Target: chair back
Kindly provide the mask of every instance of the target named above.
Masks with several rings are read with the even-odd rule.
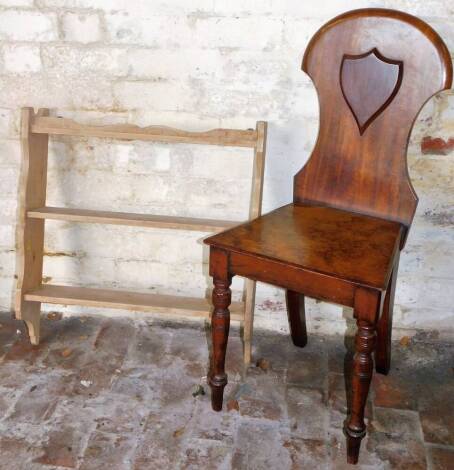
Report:
[[[422,20],[401,12],[384,9],[363,9],[349,12],[335,18],[322,27],[311,40],[304,55],[302,68],[312,78],[318,94],[320,111],[320,127],[316,144],[309,161],[294,177],[294,202],[321,204],[397,221],[409,227],[413,218],[418,200],[409,179],[406,160],[407,148],[412,127],[421,108],[435,94],[452,86],[452,63],[448,49],[437,33]]]

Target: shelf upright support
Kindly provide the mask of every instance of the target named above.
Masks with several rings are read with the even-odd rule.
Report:
[[[19,186],[19,199],[17,232],[16,236],[17,244],[17,269],[18,281],[15,299],[15,314],[17,319],[24,321],[28,329],[30,340],[33,345],[38,345],[40,338],[40,315],[41,303],[34,301],[25,301],[24,292],[40,287],[42,282],[45,220],[27,218],[27,211],[46,206],[47,171],[48,155],[48,134],[37,134],[30,132],[35,117],[33,108],[23,108],[21,116],[21,130],[22,164]],[[40,109],[36,116],[41,117],[49,116],[49,109]]]
[[[267,127],[267,122],[262,121],[258,121],[256,126],[257,138],[254,153],[252,187],[250,203],[249,220],[255,219],[261,215],[261,211],[263,191],[263,185],[266,149]],[[243,329],[243,343],[244,363],[247,364],[251,363],[253,326],[256,288],[256,282],[247,278],[245,281],[245,307]]]

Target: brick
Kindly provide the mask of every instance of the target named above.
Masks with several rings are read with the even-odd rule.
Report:
[[[228,2],[221,0],[214,0],[214,11],[216,15],[248,15],[252,11],[256,15],[271,15],[276,13],[275,5],[273,0],[231,0]]]
[[[111,43],[118,44],[131,44],[154,47],[164,47],[169,48],[181,46],[184,44],[188,44],[194,41],[194,32],[189,23],[189,19],[176,17],[172,19],[170,28],[167,22],[163,21],[163,17],[146,15],[138,20],[136,16],[127,14],[120,12],[105,15],[106,29]]]
[[[29,383],[36,378],[35,375],[30,373],[30,370],[25,370],[24,362],[19,361],[15,362],[9,361],[3,363],[3,367],[0,371],[0,376],[1,386],[5,388],[15,390],[21,393],[24,389],[28,387]],[[3,343],[7,350],[11,345]],[[22,322],[15,322],[20,326]]]
[[[130,322],[120,320],[114,323],[106,319],[101,325],[94,340],[93,345],[94,350],[102,351],[112,355],[124,356],[132,339],[135,332]]]
[[[216,158],[213,158],[212,152],[208,149],[202,149],[194,154],[194,161],[191,170],[192,175],[208,179],[211,177],[217,179],[233,178],[238,180],[243,180],[243,184],[250,183],[252,176],[252,155],[249,149],[245,149],[233,153],[231,149],[220,149],[217,153]]]
[[[291,384],[307,388],[324,389],[326,379],[327,359],[325,355],[317,354],[301,353],[299,360],[291,361],[288,368],[287,380],[289,384]]]
[[[80,467],[81,470],[86,470],[108,466],[114,466],[119,470],[126,470],[131,468],[130,464],[131,460],[130,456],[133,450],[132,441],[130,438],[119,434],[113,434],[96,431],[90,437]]]
[[[392,8],[399,9],[414,15],[420,16],[441,17],[448,16],[454,12],[454,8],[452,4],[449,0],[429,0],[422,2],[415,2],[411,0],[386,0],[385,3],[387,8]]]
[[[311,18],[319,18],[326,21],[337,15],[354,8],[383,7],[383,1],[372,0],[355,0],[354,4],[353,4],[347,0],[339,0],[335,2],[328,0],[322,0],[318,2],[295,2],[291,0],[273,0],[273,10],[274,14],[280,13],[290,17]]]
[[[287,390],[286,399],[288,406],[288,416],[290,423],[291,433],[298,437],[306,439],[317,439],[324,438],[325,434],[325,425],[328,416],[327,409],[323,406],[324,398],[323,393],[319,391],[294,387],[289,386]]]
[[[261,399],[250,396],[243,396],[238,401],[240,414],[245,417],[276,421],[282,420],[283,415],[283,411],[280,406],[271,400]]]
[[[17,6],[22,7],[33,6],[34,0],[0,0],[0,6],[9,7],[15,7]]]
[[[43,360],[47,353],[47,345],[41,342],[37,347],[31,344],[25,329],[23,330],[19,327],[21,326],[18,321],[18,330],[21,331],[20,335],[17,335],[14,343],[5,356],[5,360],[10,361],[22,361],[27,362],[30,364],[34,364]]]
[[[405,442],[411,440],[421,440],[422,435],[418,412],[414,411],[374,407],[374,418],[372,424],[374,430],[381,433],[385,433],[396,441]]]
[[[143,433],[146,427],[148,417],[150,413],[150,408],[147,403],[138,403],[131,395],[130,400],[124,401],[124,397],[120,395],[116,395],[112,393],[108,393],[92,401],[91,407],[96,416],[95,421],[97,430],[103,432],[124,434],[135,433],[139,434]]]
[[[454,405],[451,398],[452,394],[450,387],[444,384],[441,386],[436,386],[422,395],[419,400],[420,418],[425,442],[436,444],[454,446],[454,429],[451,423],[454,419]],[[452,371],[451,373],[451,381],[452,379]]]
[[[44,447],[40,456],[34,459],[34,462],[48,466],[54,466],[70,468],[77,468],[78,464],[79,455],[83,449],[84,440],[84,433],[79,429],[77,427],[70,424],[65,424],[49,434],[48,441]]]
[[[180,454],[180,448],[191,414],[192,409],[187,413],[180,410],[169,413],[163,414],[156,411],[151,412],[147,422],[147,427],[139,441],[133,459],[133,470],[139,470],[155,466],[159,468],[178,468],[177,464]]]
[[[26,388],[19,397],[14,407],[5,419],[11,423],[17,422],[24,422],[34,424],[38,424],[48,419],[54,414],[59,398],[62,394],[69,393],[73,385],[73,377],[53,373],[48,375],[47,377],[39,376],[28,383]]]
[[[428,450],[429,461],[431,462],[431,468],[434,470],[445,470],[449,469],[453,462],[454,458],[454,450],[451,448],[444,448],[440,447],[430,446]]]
[[[407,409],[417,410],[417,402],[416,398],[413,394],[414,390],[410,389],[408,385],[408,379],[399,377],[397,374],[386,376],[375,374],[373,378],[374,402],[375,406],[388,408]]]
[[[3,47],[4,59],[4,66],[6,71],[10,73],[22,73],[39,72],[41,68],[40,48],[38,46],[12,45]]]
[[[211,440],[195,439],[188,439],[183,442],[181,453],[181,456],[178,463],[178,467],[183,469],[200,468],[209,468],[210,464],[214,468],[232,468],[230,465],[232,457],[231,452],[231,448],[219,442]]]
[[[57,28],[57,19],[55,14],[51,13],[43,13],[32,11],[21,11],[5,10],[0,12],[0,38],[5,40],[20,41],[50,41],[58,39]]]
[[[232,457],[232,468],[291,468],[291,459],[290,454],[287,448],[283,446],[287,436],[282,435],[278,426],[269,425],[251,420],[241,422],[238,428],[236,439],[237,444]]]
[[[295,437],[291,437],[282,444],[289,451],[292,464],[292,468],[328,468],[327,459],[327,451],[325,442],[323,440],[313,439],[303,439]]]
[[[207,364],[205,333],[201,327],[189,328],[182,324],[136,321],[100,320],[92,316],[87,318],[42,319],[46,330],[54,329],[54,336],[44,340],[52,352],[65,347],[75,351],[83,347],[88,355],[84,365],[75,360],[67,369],[58,364],[73,357],[56,356],[49,362],[50,353],[42,362],[30,363],[26,357],[4,361],[0,370],[0,411],[8,436],[0,436],[1,461],[10,468],[38,468],[42,466],[92,469],[106,464],[118,469],[167,468],[347,468],[345,442],[340,425],[330,423],[331,412],[341,410],[345,419],[345,384],[343,374],[330,372],[327,390],[321,391],[285,385],[286,362],[275,370],[271,359],[282,354],[291,362],[303,354],[327,356],[326,351],[340,350],[342,341],[325,336],[313,335],[305,350],[294,348],[287,336],[261,332],[255,338],[256,351],[267,352],[271,358],[270,368],[251,367],[246,375],[229,384],[226,390],[226,401],[237,398],[244,401],[249,397],[249,413],[243,416],[237,411],[212,412],[209,393],[195,398],[191,395],[193,385],[201,379],[195,365]],[[393,366],[408,383],[408,391],[418,402],[419,412],[375,406],[374,420],[368,419],[368,434],[362,442],[359,465],[364,469],[405,468],[449,468],[450,440],[431,444],[434,435],[445,439],[450,431],[452,383],[452,344],[435,342],[426,334],[419,334],[405,350],[394,348]],[[12,348],[7,338],[14,335],[16,322],[6,314],[0,314],[0,343],[7,351]],[[126,362],[121,363],[110,349],[117,342],[120,352],[125,350],[126,340],[118,336],[123,329],[130,342]],[[271,406],[283,408],[279,421],[266,417],[264,401]],[[241,344],[235,327],[231,332],[234,349]],[[88,388],[79,384],[81,379],[94,381]],[[426,442],[422,441],[420,413]],[[104,322],[104,330],[98,328]]]
[[[100,19],[98,14],[72,13],[65,13],[61,20],[63,32],[63,36],[66,41],[70,41],[86,43],[96,42],[102,40],[102,36]]]
[[[202,14],[212,12],[212,0],[194,0],[190,2],[183,0],[176,0],[169,2],[163,0],[155,1],[151,7],[148,0],[134,0],[133,2],[126,0],[115,0],[114,4],[112,0],[36,0],[37,5],[41,7],[56,7],[90,9],[100,9],[108,12],[117,11],[132,13],[145,16],[148,15],[185,15],[189,13]]]
[[[0,97],[0,106],[15,104],[14,108],[24,106],[49,107],[49,96],[52,96],[52,107],[59,108],[71,107],[100,110],[113,107],[113,100],[110,83],[105,81],[93,81],[93,74],[87,74],[79,76],[78,80],[74,80],[70,74],[64,74],[60,73],[52,74],[46,77],[31,75],[17,75],[13,80],[4,76],[0,76],[0,86],[2,90]]]
[[[410,468],[416,470],[423,470],[427,469],[427,462],[425,448],[423,444],[420,440],[416,440],[410,439],[404,442],[394,439],[393,435],[389,433],[384,433],[378,432],[370,435],[368,439],[362,446],[362,451],[366,448],[368,452],[373,452],[373,456],[381,461],[386,461],[390,468]],[[361,454],[359,463],[361,463],[363,454]]]
[[[11,111],[9,109],[1,108],[0,111],[0,136],[5,136],[5,137],[9,135],[11,125],[12,115]]]
[[[234,443],[236,427],[238,420],[238,413],[230,411],[227,413],[213,413],[210,404],[210,400],[209,396],[205,396],[196,401],[193,415],[187,426],[185,437],[189,437],[194,440],[200,439],[203,440],[215,441],[231,447]]]
[[[282,35],[283,23],[279,18],[264,18],[249,16],[247,17],[220,18],[212,17],[199,19],[195,24],[195,33],[192,39],[201,47],[216,48],[231,48],[240,47],[244,49],[272,49],[276,47],[272,38]]]
[[[138,326],[136,334],[132,340],[124,363],[125,367],[129,367],[133,364],[145,365],[155,365],[160,366],[165,364],[168,359],[167,355],[169,348],[172,333],[161,329],[157,331],[154,325],[146,323]]]
[[[18,162],[20,162],[21,156],[21,152],[20,143],[18,140],[2,139],[0,141],[1,145],[5,152],[4,156],[0,162],[0,167],[7,168],[11,171],[10,176],[13,180],[15,182],[16,175],[18,170]],[[5,115],[5,126],[10,127],[12,118]],[[3,181],[7,180],[8,173],[5,173]]]
[[[212,79],[219,71],[223,65],[220,51],[215,50],[193,49],[182,48],[174,49],[137,48],[129,51],[125,59],[129,76],[140,78],[150,78],[179,79],[184,76],[186,79],[195,78]]]
[[[136,367],[123,368],[120,374],[113,379],[112,387],[112,391],[117,394],[133,398],[137,401],[151,404],[152,403],[157,403],[158,401],[161,388],[161,381],[159,378],[159,370],[157,367],[149,366],[134,366]]]
[[[40,453],[40,449],[30,444],[26,439],[19,437],[12,437],[2,436],[0,439],[0,450],[2,457],[2,464],[8,468],[21,468],[17,466],[18,462],[25,465],[25,467],[31,468],[31,459],[38,456]]]
[[[400,325],[410,327],[415,325],[416,316],[416,311],[413,311],[412,307],[425,308],[436,308],[447,312],[454,301],[454,282],[448,278],[426,277],[422,283],[420,279],[414,276],[401,276],[399,279],[399,287],[396,291],[397,303],[406,310],[405,318],[400,319]],[[420,318],[418,323],[420,326],[427,325],[426,320]]]
[[[2,178],[4,182],[2,189],[3,194],[6,199],[14,199],[14,194],[17,190],[17,185],[19,178],[19,168],[17,167],[2,168]]]
[[[346,470],[353,467],[345,461],[347,452],[345,435],[341,429],[328,430],[326,443],[328,456],[328,463],[327,468]],[[361,446],[358,465],[360,469],[369,470],[383,469],[387,468],[387,464],[386,460],[382,461],[376,454],[374,445],[370,445],[371,437],[368,433],[361,442]],[[398,466],[390,468],[399,468]],[[410,461],[412,461],[410,456]]]
[[[183,47],[188,44],[202,48],[215,48],[224,47],[228,48],[239,47],[251,49],[273,48],[271,38],[282,33],[282,22],[278,19],[245,17],[247,18],[209,17],[189,18],[173,17],[171,29],[159,16],[142,18],[139,24],[131,15],[119,14],[106,15],[107,28],[112,42],[118,43],[170,48]],[[266,34],[260,34],[259,31],[266,31]]]
[[[0,417],[3,418],[8,411],[15,403],[17,399],[20,394],[19,390],[12,389],[0,386]]]
[[[73,77],[80,77],[81,74],[88,74],[92,79],[95,75],[98,77],[102,76],[107,78],[114,77],[122,77],[128,75],[128,69],[124,59],[127,57],[127,51],[123,49],[113,47],[81,46],[74,44],[69,45],[65,44],[42,44],[42,58],[44,67],[52,74],[57,74],[62,72]]]
[[[454,150],[454,138],[450,138],[446,140],[439,138],[435,138],[428,136],[424,137],[421,143],[421,152],[424,154],[443,155],[447,155]]]
[[[158,81],[123,81],[115,84],[114,89],[116,100],[119,106],[126,108],[134,108],[149,107],[157,111],[162,111],[169,110],[176,111],[181,110],[194,109],[196,105],[197,91],[191,88],[186,84],[180,82]]]

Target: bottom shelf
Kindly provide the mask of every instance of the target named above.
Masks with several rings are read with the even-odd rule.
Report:
[[[194,298],[178,296],[138,293],[118,290],[50,285],[42,285],[41,287],[25,293],[24,297],[26,301],[37,301],[43,303],[88,306],[92,307],[113,308],[148,312],[165,313],[177,315],[210,318],[212,307],[208,300],[203,298]],[[232,320],[244,320],[244,302],[232,302],[230,309]]]

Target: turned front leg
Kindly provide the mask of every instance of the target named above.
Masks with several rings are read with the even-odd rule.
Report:
[[[348,463],[357,463],[361,439],[366,435],[366,426],[364,420],[364,414],[371,380],[373,371],[373,362],[372,353],[375,347],[376,339],[375,327],[364,321],[358,321],[358,329],[355,339],[355,347],[356,351],[353,364],[351,413],[346,427]]]
[[[214,308],[211,322],[212,334],[212,362],[209,382],[212,392],[212,406],[213,410],[218,411],[222,410],[224,388],[227,383],[227,376],[225,372],[225,360],[228,338],[230,322],[230,317],[229,306],[231,302],[231,292],[230,287],[232,278],[228,276],[226,279],[213,278],[214,286],[212,298]]]
[[[350,415],[345,426],[345,431],[347,438],[347,461],[352,464],[356,464],[358,460],[361,441],[366,434],[366,425],[364,420],[365,408],[367,400],[374,367],[373,354],[376,344],[376,325],[381,306],[381,295],[372,291],[360,290],[355,296],[355,309],[354,314],[357,320],[357,332],[355,338],[355,353],[353,362],[352,381],[352,398]]]

